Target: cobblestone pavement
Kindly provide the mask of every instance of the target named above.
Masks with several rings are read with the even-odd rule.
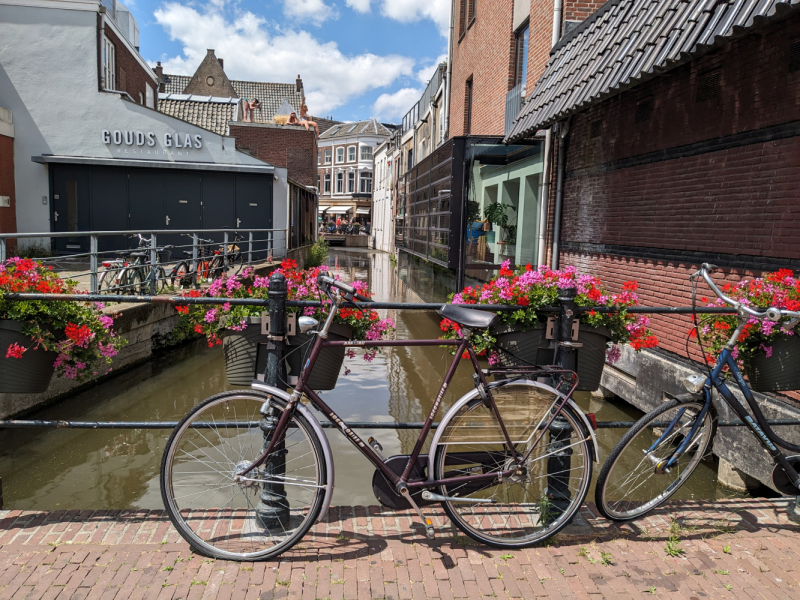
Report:
[[[586,505],[575,522],[548,544],[525,550],[501,551],[476,544],[454,532],[443,513],[426,510],[436,518],[437,540],[428,542],[420,525],[406,512],[395,513],[376,507],[334,507],[298,546],[275,560],[258,563],[236,563],[211,560],[192,553],[160,511],[66,511],[44,512],[0,511],[0,600],[9,598],[146,599],[269,598],[393,599],[428,598],[633,598],[658,596],[688,598],[800,598],[800,528],[786,519],[787,500],[737,500],[733,501],[673,503],[638,522],[619,527],[597,516],[593,505]]]

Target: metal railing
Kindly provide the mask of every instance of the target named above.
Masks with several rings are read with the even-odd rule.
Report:
[[[519,113],[523,104],[524,98],[525,82],[521,82],[509,91],[506,96],[505,112],[504,135],[507,136],[511,130],[515,119]]]
[[[47,240],[44,248],[34,245],[41,252],[49,255],[34,258],[53,268],[62,278],[76,280],[93,294],[126,295],[156,294],[177,287],[197,287],[205,276],[222,274],[230,269],[256,265],[286,257],[287,237],[285,229],[240,229],[221,228],[200,230],[182,229],[158,230],[85,231],[26,233],[0,233],[0,262],[5,261],[8,254],[7,239]],[[127,247],[100,250],[101,240],[110,241],[112,245],[128,242]],[[164,244],[165,241],[177,241],[187,237],[187,243]],[[187,269],[178,273],[183,262]],[[27,255],[24,246],[19,254]],[[204,236],[219,237],[218,241]],[[130,240],[134,240],[135,247],[131,247]],[[131,258],[132,251],[139,255]]]

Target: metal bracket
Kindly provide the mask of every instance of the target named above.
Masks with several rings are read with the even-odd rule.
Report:
[[[297,319],[296,314],[293,313],[287,316],[286,325],[286,336],[292,336],[296,335]],[[265,336],[270,336],[270,321],[268,312],[262,312],[261,317],[261,334]],[[270,337],[271,340],[278,341],[283,338],[276,338]]]
[[[547,321],[546,328],[546,339],[550,340],[554,339],[554,335],[555,329],[558,323],[558,316],[550,316]],[[572,321],[571,336],[572,341],[577,341],[579,337],[580,322],[577,318]]]

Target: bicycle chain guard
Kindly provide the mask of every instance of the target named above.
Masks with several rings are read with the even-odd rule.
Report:
[[[778,491],[786,495],[793,496],[800,496],[800,490],[791,482],[782,468],[778,463],[773,467],[772,480],[775,487]],[[796,471],[800,472],[800,455],[796,455],[787,457],[787,461]]]

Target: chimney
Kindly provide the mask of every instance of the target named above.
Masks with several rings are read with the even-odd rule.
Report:
[[[301,92],[303,91],[303,83],[299,73],[297,76],[296,83],[296,92],[300,93]]]
[[[159,60],[154,70],[157,77],[158,91],[160,93],[165,93],[165,84],[163,76],[163,68]]]
[[[222,58],[218,58],[218,63],[219,61],[220,67],[224,69],[224,62]]]

